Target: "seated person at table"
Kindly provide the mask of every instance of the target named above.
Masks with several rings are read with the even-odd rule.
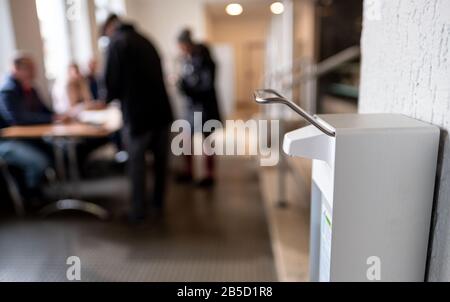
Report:
[[[73,117],[77,117],[80,112],[84,110],[95,109],[100,109],[105,107],[104,102],[94,102],[87,82],[80,72],[79,67],[76,63],[71,63],[68,68],[67,78],[61,81],[56,84],[53,93],[54,103],[53,103],[55,112],[62,114],[66,114]]]
[[[66,115],[72,118],[77,119],[80,113],[84,110],[97,110],[106,108],[105,102],[94,101],[90,92],[88,83],[80,71],[79,66],[75,63],[71,63],[68,68],[68,73],[66,78],[56,83],[53,93],[53,106],[56,113]],[[96,149],[108,142],[108,138],[91,138],[89,139],[85,139],[77,145],[77,149],[78,159],[80,163],[84,163],[89,154]]]
[[[33,84],[35,77],[35,65],[31,57],[25,54],[18,54],[14,59],[12,73],[6,79],[0,89],[0,115],[6,126],[19,125],[47,124],[52,122],[55,118],[53,114],[43,103]]]
[[[95,102],[102,104],[106,106],[104,101],[102,100],[106,98],[107,91],[106,93],[104,86],[102,83],[101,78],[98,74],[98,64],[97,59],[93,58],[88,61],[88,71],[86,75],[85,74],[85,79],[89,86],[91,94]],[[120,163],[127,159],[128,154],[124,150],[124,146],[122,140],[121,131],[116,131],[110,138],[116,147],[118,151],[116,154],[116,160]],[[102,106],[101,104],[97,106]]]
[[[88,83],[91,94],[95,101],[100,99],[99,75],[98,77],[97,69],[98,65],[96,60],[93,58],[89,61],[88,66],[88,72],[85,77],[85,78]]]
[[[37,92],[32,85],[35,78],[35,66],[31,57],[25,54],[21,53],[14,57],[12,71],[0,88],[0,112],[1,128],[16,125],[27,125],[52,123],[52,121],[61,119],[53,114],[42,102]],[[49,167],[51,159],[51,147],[40,140],[26,140],[20,141],[6,140],[2,139],[0,142],[0,155],[7,163],[22,169],[25,176],[25,183],[31,191],[37,188],[42,180],[45,170]]]

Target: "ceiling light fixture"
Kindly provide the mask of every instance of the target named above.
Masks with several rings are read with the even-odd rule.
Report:
[[[243,12],[243,8],[240,4],[236,3],[231,3],[226,6],[226,12],[228,15],[235,16],[239,15]]]
[[[270,5],[271,12],[278,15],[283,13],[284,11],[284,4],[280,2],[275,2]]]

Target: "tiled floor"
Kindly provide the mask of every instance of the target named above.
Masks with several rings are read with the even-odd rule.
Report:
[[[144,226],[133,228],[116,219],[106,222],[78,214],[60,214],[45,219],[31,218],[20,221],[10,215],[2,215],[0,219],[0,281],[66,281],[67,257],[78,256],[81,261],[81,281],[274,281],[276,276],[266,220],[258,184],[257,169],[252,160],[236,157],[220,158],[218,182],[214,190],[208,192],[188,185],[171,184],[164,220],[150,222]],[[82,195],[103,201],[107,207],[117,209],[124,208],[126,201],[127,184],[122,177],[94,180],[84,187]]]

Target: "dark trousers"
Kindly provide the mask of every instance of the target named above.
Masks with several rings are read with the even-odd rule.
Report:
[[[109,138],[86,138],[88,139],[84,139],[77,144],[77,148],[76,149],[78,158],[78,163],[79,165],[83,165],[86,161],[90,154],[97,149],[105,145],[110,142]]]
[[[128,148],[129,158],[129,174],[131,182],[131,191],[132,207],[130,215],[134,218],[142,218],[146,216],[147,206],[150,202],[146,197],[146,169],[145,156],[147,149],[153,153],[154,159],[153,170],[154,168],[153,179],[153,192],[152,205],[157,208],[163,208],[167,179],[167,171],[169,139],[169,127],[154,130],[138,135],[130,135],[128,131],[126,142]]]

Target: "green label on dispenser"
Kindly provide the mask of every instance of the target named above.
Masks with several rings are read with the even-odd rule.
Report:
[[[331,223],[330,219],[326,213],[324,213],[325,219],[329,227],[330,226],[331,228]]]

